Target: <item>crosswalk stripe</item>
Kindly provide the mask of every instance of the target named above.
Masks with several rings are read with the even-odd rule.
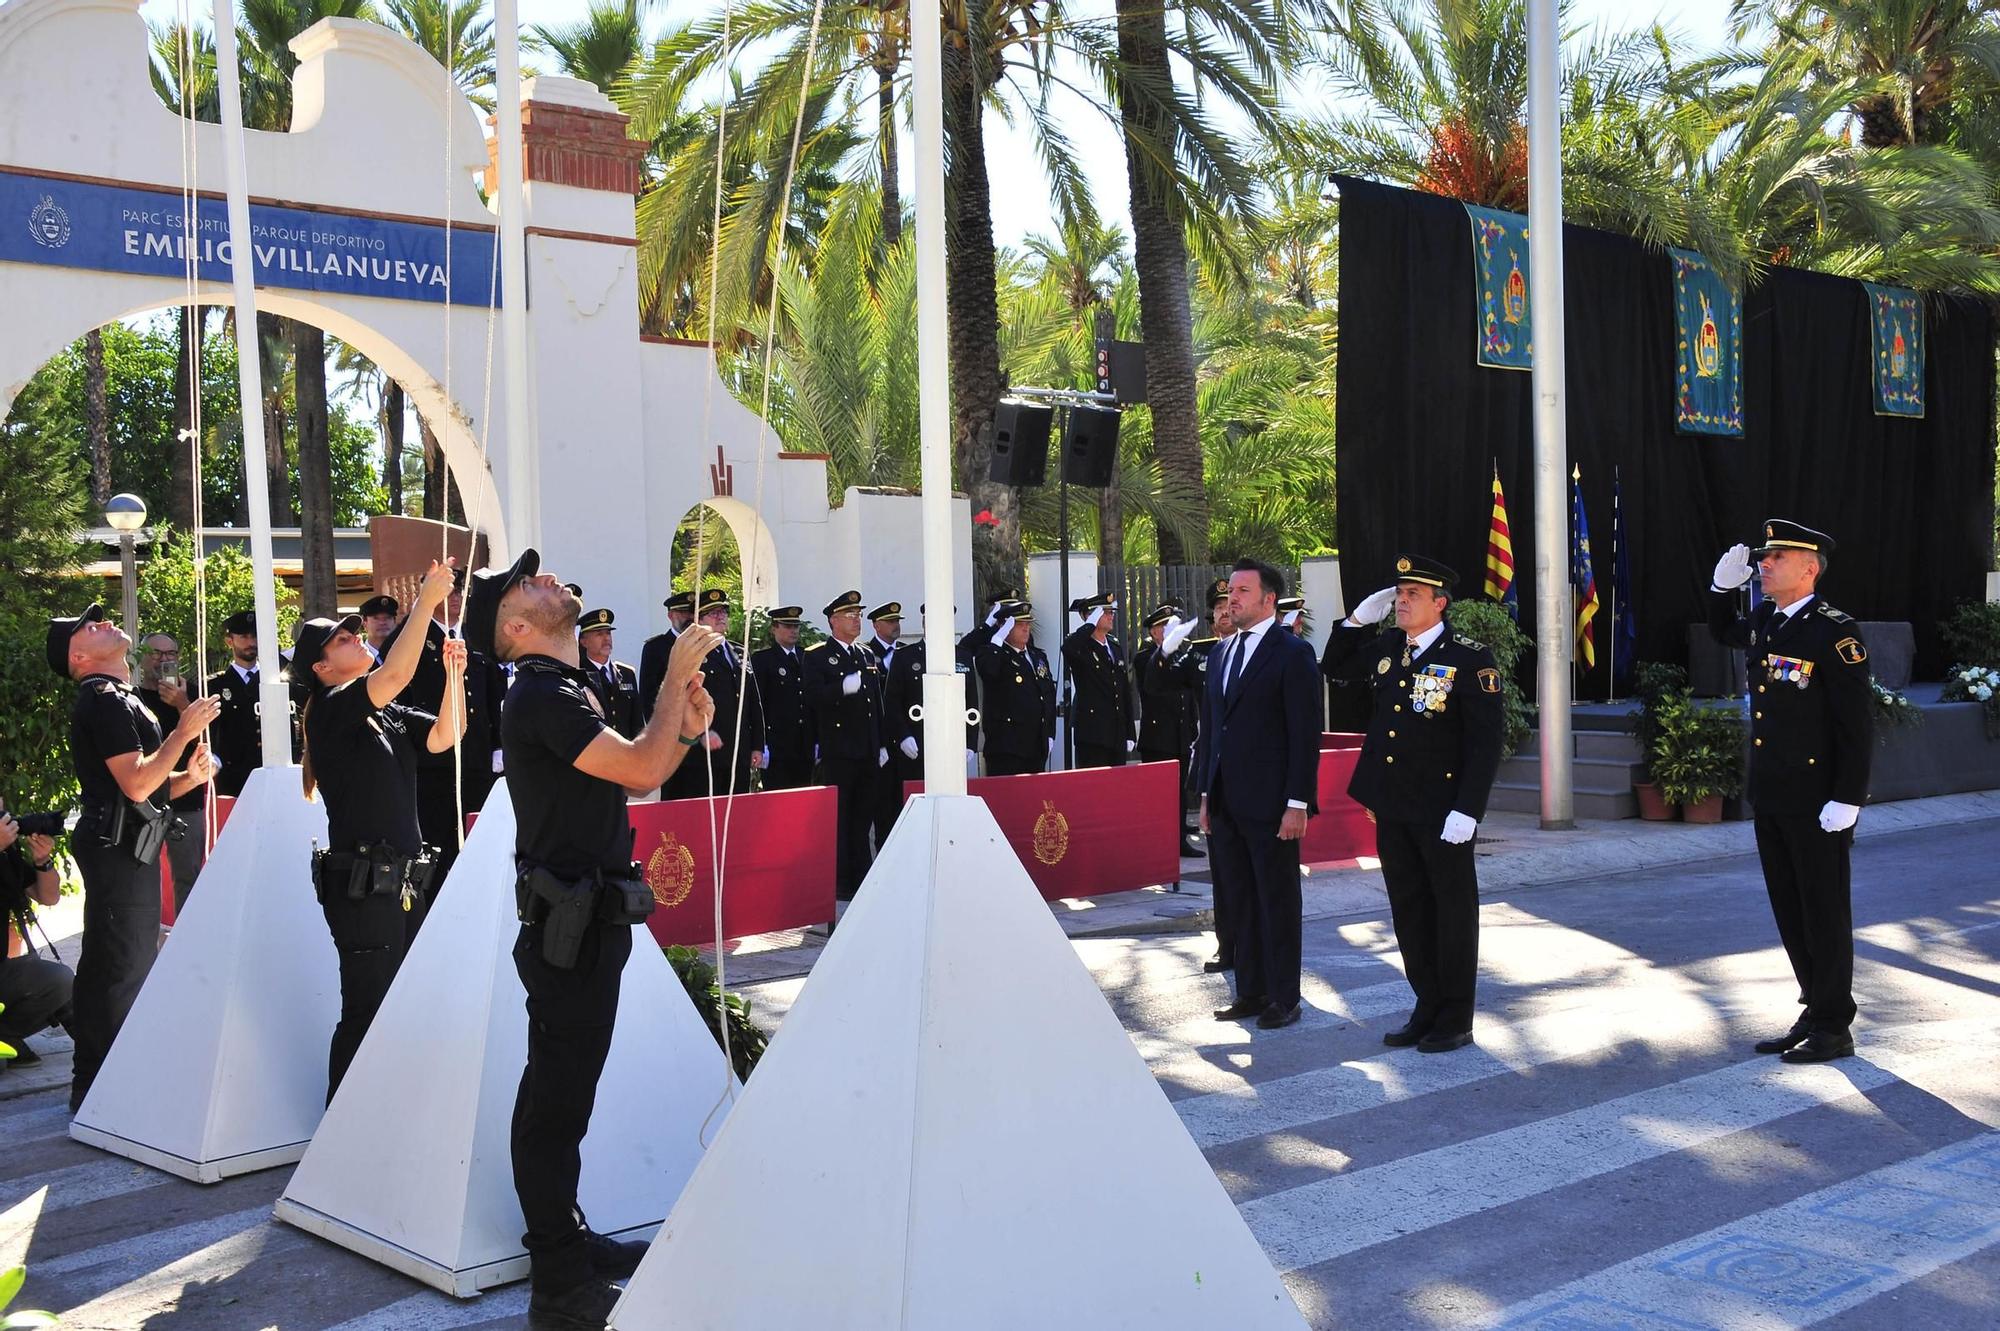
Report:
[[[31,1268],[31,1281],[37,1277],[67,1276],[111,1269],[137,1277],[179,1257],[270,1221],[269,1203],[215,1216],[36,1261]]]
[[[1932,1060],[1964,1060],[1972,1048],[1993,1049],[1991,1024],[1972,1020],[1879,1030],[1869,1039],[1868,1058],[1837,1065],[1793,1066],[1766,1059],[1739,1064],[1503,1131],[1249,1200],[1239,1209],[1281,1272],[1294,1271],[1387,1241],[1511,1203],[1893,1083]]]
[[[178,1255],[163,1263],[149,1263],[129,1279],[108,1287],[85,1302],[66,1311],[65,1317],[77,1325],[89,1325],[92,1317],[107,1312],[128,1319],[143,1309],[170,1310],[175,1306],[184,1287],[195,1284],[214,1285],[227,1280],[258,1259],[308,1246],[315,1240],[301,1232],[271,1223],[268,1210],[260,1208],[261,1223],[241,1226],[206,1243],[183,1244]]]
[[[1560,1328],[1674,1326],[1700,1329],[1776,1325],[1799,1328],[1827,1319],[2000,1242],[2000,1133],[1989,1132],[1849,1180],[1623,1262],[1507,1309],[1498,1318],[1507,1331],[1556,1331]]]
[[[402,1299],[373,1311],[329,1327],[326,1331],[446,1331],[525,1314],[529,1295],[528,1286],[524,1283],[485,1293],[474,1299],[461,1301],[435,1291],[428,1291]]]
[[[167,1175],[129,1161],[115,1158],[94,1158],[81,1163],[41,1172],[29,1177],[0,1180],[0,1210],[9,1209],[43,1187],[49,1191],[42,1210],[52,1212],[160,1185],[168,1180]]]

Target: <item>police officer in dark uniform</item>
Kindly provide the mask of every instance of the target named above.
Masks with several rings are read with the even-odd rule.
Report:
[[[1200,637],[1193,636],[1199,621],[1184,621],[1168,626],[1161,634],[1159,651],[1147,661],[1141,688],[1178,689],[1190,696],[1196,741],[1209,725],[1206,673],[1216,651],[1235,630],[1228,603],[1229,579],[1217,578],[1209,587],[1211,634]],[[1240,908],[1227,875],[1212,884],[1212,909],[1218,952],[1203,965],[1205,974],[1234,970],[1236,919]],[[1190,770],[1185,797],[1198,804],[1199,792]],[[1183,855],[1206,854],[1184,837]]]
[[[179,646],[170,634],[150,634],[143,641],[140,676],[134,692],[152,713],[163,733],[172,731],[191,695],[180,674]],[[184,835],[166,845],[173,888],[176,917],[182,909],[203,865],[206,852],[206,785],[193,788],[169,802],[169,807],[185,825]]]
[[[885,675],[884,688],[885,730],[892,756],[887,771],[892,773],[899,812],[903,783],[924,780],[924,764],[922,752],[923,724],[910,714],[923,703],[923,679],[927,663],[928,638],[921,634],[916,640],[900,644]],[[969,676],[971,658],[977,637],[968,633],[955,647],[955,672]],[[969,750],[976,746],[976,731],[968,724],[966,746]],[[920,615],[928,612],[920,604]]]
[[[1078,768],[1123,766],[1137,746],[1134,734],[1135,702],[1123,646],[1111,632],[1116,601],[1108,592],[1073,601],[1070,609],[1084,620],[1061,645],[1071,693],[1070,728]]]
[[[449,753],[465,726],[465,643],[452,638],[442,645],[444,711],[435,717],[395,701],[414,673],[425,642],[419,634],[401,635],[379,663],[367,645],[365,620],[358,613],[338,620],[304,620],[296,627],[292,674],[308,688],[303,714],[303,786],[309,799],[317,785],[328,816],[328,843],[313,853],[312,879],[338,956],[342,1006],[329,1048],[327,1100],[331,1101],[422,923],[435,859],[424,843],[418,820],[417,752]],[[453,591],[453,569],[434,562],[420,585],[413,613],[426,617]]]
[[[1725,646],[1748,650],[1753,739],[1750,779],[1757,845],[1775,921],[1799,985],[1804,1011],[1785,1034],[1757,1042],[1755,1049],[1794,1063],[1824,1062],[1853,1054],[1853,962],[1850,855],[1855,823],[1867,796],[1874,739],[1870,670],[1859,624],[1816,594],[1834,551],[1832,538],[1792,521],[1767,520],[1757,555],[1765,599],[1747,619],[1736,612],[1735,593],[1750,577],[1749,551],[1739,543],[1716,564],[1710,599],[1710,631]]]
[[[81,789],[82,814],[69,840],[84,881],[84,929],[72,1000],[74,1048],[70,1109],[80,1108],[148,973],[159,945],[160,853],[177,826],[166,801],[200,787],[213,773],[208,746],[198,738],[222,712],[220,698],[192,699],[166,735],[129,686],[129,637],[94,603],[76,618],[50,618],[45,660],[59,676],[78,682],[70,733],[71,756]]]
[[[716,637],[698,626],[683,633],[664,669],[664,690],[637,740],[627,741],[610,728],[580,663],[574,626],[583,609],[529,549],[510,568],[474,574],[463,628],[471,651],[515,663],[515,677],[503,703],[501,733],[516,822],[517,904],[523,921],[512,954],[527,997],[527,1059],[517,1095],[510,1142],[514,1181],[525,1220],[531,1287],[527,1324],[531,1331],[597,1331],[620,1295],[611,1279],[632,1274],[646,1245],[598,1236],[588,1228],[577,1201],[581,1143],[587,1131],[598,1081],[612,1041],[623,968],[633,945],[633,928],[651,908],[651,892],[631,861],[632,831],[626,810],[626,791],[658,786],[694,751],[713,716],[698,670]]]
[[[872,863],[869,836],[878,783],[890,757],[884,742],[881,673],[878,655],[858,642],[862,610],[861,593],[850,589],[825,606],[831,638],[811,645],[804,653],[807,698],[815,716],[817,753],[816,782],[838,790],[837,897],[851,901]]]
[[[650,719],[651,708],[665,674],[674,641],[695,619],[694,594],[690,591],[673,592],[663,603],[669,614],[670,627],[664,632],[648,638],[643,645],[638,670],[642,719]]]
[[[616,731],[628,740],[636,737],[643,723],[640,716],[638,675],[633,666],[612,659],[615,615],[610,609],[601,608],[586,612],[578,622],[578,637],[583,669],[604,706],[607,717]]]
[[[801,628],[802,606],[775,607],[769,614],[771,645],[752,653],[750,660],[764,719],[765,747],[762,783],[766,791],[803,788],[812,782],[815,743],[811,710],[806,699],[802,653],[798,645]]]
[[[1134,657],[1132,671],[1141,703],[1138,748],[1142,762],[1173,761],[1179,765],[1183,856],[1205,857],[1188,820],[1188,768],[1198,730],[1197,694],[1165,671],[1153,668],[1167,629],[1180,621],[1178,606],[1162,603],[1144,621],[1149,640]]]
[[[897,663],[911,653],[911,646],[901,641],[902,612],[900,602],[890,600],[866,612],[870,633],[865,645],[879,661],[884,698],[884,741],[890,752],[889,762],[879,770],[871,816],[874,845],[878,851],[886,842],[903,802],[903,768],[898,744],[903,735],[895,719],[889,715],[888,690]]]
[[[1014,600],[998,603],[999,622],[977,650],[974,667],[981,683],[981,727],[987,776],[1034,774],[1046,771],[1054,740],[1057,709],[1057,687],[1046,654],[1032,643],[1033,610],[1025,601]]]
[[[432,847],[437,862],[429,879],[432,898],[441,889],[460,850],[464,817],[479,811],[496,778],[499,705],[507,687],[497,663],[484,653],[474,651],[467,659],[464,678],[468,712],[457,751],[433,752],[423,746],[417,753],[418,818],[425,845]],[[404,636],[422,637],[415,668],[397,701],[414,712],[441,716],[448,683],[443,653],[448,639],[447,624],[459,623],[464,598],[465,570],[453,569],[454,582],[448,597],[422,614],[415,607],[387,641],[391,653]]]
[[[1478,893],[1473,837],[1498,770],[1504,731],[1499,672],[1487,647],[1453,632],[1444,615],[1457,576],[1446,565],[1420,556],[1403,554],[1396,562],[1396,584],[1370,595],[1330,635],[1320,665],[1326,678],[1373,681],[1374,706],[1349,792],[1376,820],[1378,850],[1396,933],[1417,1005],[1405,1026],[1384,1035],[1384,1044],[1442,1053],[1472,1044],[1478,937]],[[1393,605],[1398,628],[1378,632],[1378,621]]]
[[[363,601],[357,611],[364,623],[364,644],[374,660],[379,661],[388,650],[389,640],[400,620],[401,608],[397,598],[385,594],[376,594]]]
[[[715,704],[715,722],[706,739],[707,753],[698,753],[681,766],[663,793],[663,798],[701,798],[750,793],[752,768],[762,768],[765,739],[763,717],[753,675],[746,681],[739,653],[726,638],[731,608],[726,590],[710,587],[699,599],[699,622],[720,639],[703,664],[704,686]]]
[[[254,610],[243,610],[229,616],[223,623],[224,641],[232,659],[204,683],[203,693],[221,702],[221,713],[211,729],[210,743],[222,766],[215,778],[217,793],[226,796],[239,796],[252,770],[262,764],[260,674]]]

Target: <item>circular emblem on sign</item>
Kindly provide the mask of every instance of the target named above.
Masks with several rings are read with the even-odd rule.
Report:
[[[49,196],[44,195],[39,204],[30,212],[29,223],[30,234],[37,243],[47,248],[62,248],[70,237],[71,226],[67,212]]]
[[[662,833],[659,844],[648,859],[645,878],[657,902],[663,907],[672,908],[684,901],[691,891],[695,875],[694,858],[690,849],[680,843],[672,833]]]
[[[1067,818],[1055,808],[1052,801],[1044,800],[1044,809],[1035,822],[1033,832],[1033,851],[1038,861],[1047,865],[1055,865],[1065,857],[1069,842]]]
[[[1411,562],[1407,557],[1397,559],[1396,568],[1399,573],[1408,573],[1411,569]]]

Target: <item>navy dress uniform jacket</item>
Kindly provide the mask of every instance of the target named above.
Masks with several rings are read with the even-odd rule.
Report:
[[[886,747],[884,736],[880,662],[872,650],[858,643],[850,647],[830,638],[809,646],[802,654],[806,676],[806,696],[815,717],[818,758],[876,762],[881,748]],[[863,682],[854,694],[845,693],[843,681],[858,672]]]
[[[1114,636],[1100,645],[1088,624],[1072,632],[1064,641],[1062,650],[1074,696],[1071,730],[1075,743],[1124,753],[1126,745],[1135,739],[1134,718],[1136,711],[1131,682],[1121,645]]]
[[[1454,633],[1449,624],[1411,666],[1401,664],[1408,638],[1400,628],[1378,633],[1371,627],[1336,626],[1331,632],[1321,662],[1322,673],[1336,681],[1373,680],[1373,701],[1368,731],[1349,788],[1350,795],[1379,818],[1438,824],[1452,811],[1482,820],[1502,756],[1504,721],[1499,676],[1492,653],[1481,643]]]
[[[1710,632],[1724,645],[1748,651],[1748,678],[1752,701],[1750,795],[1758,813],[1783,817],[1816,816],[1828,800],[1859,806],[1866,803],[1874,738],[1869,666],[1858,623],[1817,596],[1773,633],[1770,626],[1778,607],[1766,600],[1747,618],[1736,614],[1733,592],[1710,592]]]
[[[981,683],[981,726],[984,737],[984,752],[1039,763],[1046,763],[1055,732],[1057,697],[1055,681],[1045,653],[1031,644],[1021,651],[987,642],[978,648],[974,666]]]
[[[606,717],[615,731],[627,740],[635,739],[643,728],[639,698],[639,684],[636,670],[629,664],[614,660],[601,667],[585,658],[580,667],[604,706]]]

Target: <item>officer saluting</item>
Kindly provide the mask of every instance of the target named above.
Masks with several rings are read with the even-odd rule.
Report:
[[[1855,1051],[1850,1029],[1854,1014],[1850,851],[1854,826],[1867,793],[1874,738],[1866,647],[1857,622],[1816,596],[1835,546],[1831,537],[1793,522],[1773,518],[1765,523],[1758,559],[1765,599],[1747,619],[1735,613],[1735,591],[1750,578],[1749,551],[1734,545],[1716,564],[1710,598],[1710,631],[1726,646],[1749,650],[1753,745],[1750,775],[1756,839],[1775,921],[1798,982],[1805,1010],[1787,1033],[1755,1044],[1759,1053],[1781,1053],[1785,1062],[1810,1063],[1846,1057]]]
[[[585,673],[604,706],[607,718],[618,733],[628,739],[635,738],[641,727],[638,676],[632,666],[612,659],[615,616],[611,610],[602,608],[586,612],[578,622],[578,639]]]
[[[677,636],[693,623],[695,614],[694,595],[689,591],[673,592],[663,603],[669,614],[670,628],[664,632],[647,639],[643,645],[638,670],[641,713],[643,719],[648,719],[661,682],[664,678],[673,644]]]
[[[241,794],[251,770],[262,764],[260,674],[254,610],[243,610],[229,616],[223,623],[224,643],[232,658],[223,669],[209,677],[204,686],[204,695],[220,700],[222,710],[211,729],[211,745],[222,766],[214,781],[218,794],[233,797]]]
[[[1477,960],[1478,892],[1473,840],[1500,763],[1504,726],[1498,670],[1485,645],[1454,633],[1443,615],[1457,576],[1442,562],[1406,554],[1396,560],[1396,584],[1368,596],[1329,636],[1321,671],[1331,680],[1373,680],[1373,712],[1348,793],[1372,813],[1395,932],[1417,1003],[1406,1025],[1383,1036],[1384,1044],[1442,1053],[1471,1044]],[[1378,634],[1376,624],[1392,604],[1398,627]]]
[[[992,613],[1000,618],[986,641],[978,647],[974,666],[981,682],[981,720],[987,776],[1041,773],[1047,769],[1055,732],[1057,697],[1055,681],[1045,654],[1032,644],[1033,611],[1024,600],[1002,600]]]
[[[78,617],[49,619],[45,658],[56,675],[79,683],[69,731],[71,756],[81,788],[82,814],[69,842],[84,879],[84,931],[72,997],[74,1049],[70,1112],[80,1108],[148,973],[158,947],[160,892],[159,853],[176,826],[166,801],[200,787],[213,774],[207,747],[197,739],[217,718],[221,700],[211,697],[191,700],[167,735],[129,687],[129,637],[94,603]]]
[[[851,901],[870,866],[869,832],[879,774],[888,764],[889,752],[883,740],[881,673],[878,658],[868,647],[858,645],[862,605],[860,593],[850,589],[825,606],[831,639],[814,644],[804,652],[807,697],[816,718],[817,781],[838,790],[837,897]]]
[[[766,748],[762,781],[766,790],[796,789],[811,784],[814,756],[813,722],[804,689],[803,655],[798,646],[801,628],[802,606],[775,607],[769,614],[771,645],[752,653],[750,661],[764,715]]]
[[[1122,645],[1110,631],[1117,602],[1110,593],[1102,593],[1072,602],[1070,609],[1081,616],[1084,622],[1063,641],[1062,650],[1073,698],[1070,722],[1078,768],[1123,766],[1136,746],[1133,724],[1136,708]]]
[[[613,1034],[623,968],[633,946],[633,929],[653,908],[652,893],[631,861],[632,831],[626,812],[626,790],[657,787],[690,755],[713,716],[698,670],[717,638],[698,626],[682,633],[665,667],[665,683],[646,727],[634,742],[610,729],[580,664],[575,629],[583,605],[540,567],[538,552],[528,548],[511,568],[474,574],[462,628],[469,648],[517,666],[502,708],[501,734],[516,821],[517,904],[522,923],[512,954],[527,996],[527,1057],[512,1121],[511,1158],[531,1265],[530,1331],[592,1331],[603,1326],[620,1293],[608,1278],[631,1275],[646,1245],[616,1241],[589,1231],[578,1205],[579,1152]]]
[[[1168,628],[1178,622],[1178,606],[1162,603],[1144,621],[1149,640],[1135,655],[1132,667],[1141,702],[1138,746],[1141,761],[1175,761],[1179,766],[1180,816],[1182,824],[1182,855],[1198,857],[1206,856],[1187,821],[1188,766],[1197,734],[1196,694],[1164,671],[1153,669],[1153,661],[1162,654],[1162,643]]]

